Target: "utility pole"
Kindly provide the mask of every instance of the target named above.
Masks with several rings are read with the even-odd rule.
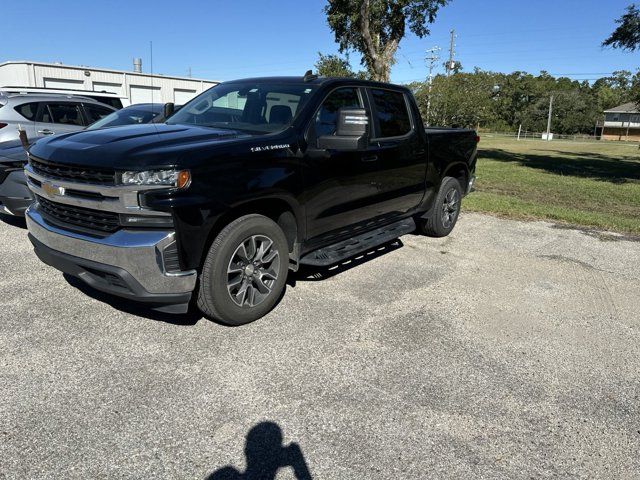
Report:
[[[190,67],[188,67],[188,77],[191,78],[192,76],[192,68]]]
[[[446,69],[447,71],[447,75],[449,77],[455,66],[455,60],[454,62],[455,54],[455,31],[453,28],[450,32],[450,37],[449,58]]]
[[[551,126],[553,107],[554,97],[555,96],[551,95],[550,100],[547,129],[547,141],[551,141]]]
[[[430,124],[431,92],[432,92],[433,74],[433,70],[436,63],[439,59],[438,53],[441,49],[437,46],[428,50],[426,59],[429,63],[428,91],[428,96],[426,116],[426,125],[429,126]]]

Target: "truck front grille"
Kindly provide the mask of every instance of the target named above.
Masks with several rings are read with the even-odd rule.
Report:
[[[104,185],[115,185],[115,171],[106,169],[99,169],[65,165],[42,161],[34,157],[30,157],[29,162],[34,172],[47,177],[55,179],[72,181],[80,183],[84,183]]]
[[[44,215],[45,219],[53,220],[53,223],[62,223],[62,226],[73,226],[94,232],[103,233],[111,233],[116,231],[120,227],[118,214],[62,204],[50,201],[40,196],[36,196],[41,211]]]

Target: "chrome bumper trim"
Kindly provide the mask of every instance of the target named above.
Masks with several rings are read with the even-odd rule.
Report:
[[[175,273],[164,272],[163,250],[175,241],[175,232],[163,230],[120,230],[104,238],[96,238],[58,228],[46,223],[34,204],[26,211],[26,222],[30,234],[41,243],[56,251],[95,262],[124,269],[140,283],[149,293],[158,294],[186,293],[194,290],[198,272],[192,270]]]

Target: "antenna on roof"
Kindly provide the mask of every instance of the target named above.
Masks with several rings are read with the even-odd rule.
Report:
[[[310,81],[314,80],[318,78],[318,76],[317,74],[313,74],[312,70],[307,70],[305,74],[304,73],[303,81],[307,82]]]

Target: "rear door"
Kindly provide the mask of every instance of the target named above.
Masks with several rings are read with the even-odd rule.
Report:
[[[399,90],[380,88],[368,88],[367,92],[370,104],[373,123],[372,148],[370,155],[375,156],[378,168],[372,173],[371,182],[375,189],[376,207],[380,215],[393,216],[400,216],[418,205],[422,199],[425,191],[425,181],[427,161],[427,151],[425,138],[411,111],[411,104],[406,92]]]
[[[36,132],[38,137],[64,133],[68,133],[81,130],[86,126],[81,110],[80,103],[74,102],[42,102],[36,123]]]

